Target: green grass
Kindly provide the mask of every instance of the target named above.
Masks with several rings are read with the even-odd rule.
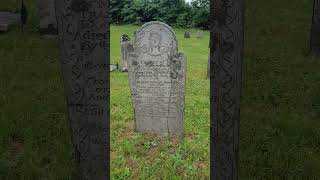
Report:
[[[320,180],[320,59],[305,56],[308,48],[312,2],[305,0],[286,0],[252,1],[246,0],[245,55],[243,66],[243,75],[241,107],[240,142],[240,179],[250,180],[263,179],[277,180],[287,179]],[[31,0],[27,2],[32,14],[28,31],[23,34],[16,30],[0,35],[0,179],[8,180],[23,179],[29,180],[58,179],[69,179],[73,165],[71,158],[71,147],[62,80],[56,40],[41,38],[36,31],[35,7]],[[188,57],[185,127],[186,137],[182,140],[142,135],[134,131],[132,109],[127,74],[117,71],[111,73],[111,169],[112,179],[152,179],[159,176],[169,179],[209,179],[209,81],[205,79],[207,67],[208,45],[208,32],[201,41],[194,38],[195,30],[193,30],[191,39],[183,39],[183,29],[176,29],[179,47]],[[111,63],[120,62],[120,35],[127,32],[131,37],[137,26],[111,26]],[[18,1],[0,1],[1,9],[14,9]]]

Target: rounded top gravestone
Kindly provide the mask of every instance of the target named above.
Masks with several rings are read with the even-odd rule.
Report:
[[[129,56],[128,67],[130,86],[135,119],[136,128],[142,132],[149,132],[164,135],[174,135],[183,136],[183,122],[184,106],[186,58],[183,53],[178,53],[178,45],[174,31],[166,24],[157,21],[147,23],[138,31],[133,45],[133,52],[131,52]]]
[[[147,23],[140,28],[136,35],[135,43],[134,43],[136,50],[140,52],[145,53],[152,55],[160,55],[166,53],[177,52],[178,50],[176,37],[174,31],[167,25],[161,22],[153,21],[154,22]]]

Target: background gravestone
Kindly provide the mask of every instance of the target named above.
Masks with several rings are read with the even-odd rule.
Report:
[[[4,32],[8,31],[10,25],[17,24],[20,22],[20,14],[17,14],[8,12],[4,12],[0,11],[0,32]]]
[[[128,35],[127,34],[123,34],[121,37],[121,53],[122,67],[122,71],[125,72],[128,70],[128,64],[127,66],[128,58],[128,54],[131,50],[132,52],[133,47],[130,41],[130,39]]]
[[[120,67],[117,66],[119,66],[118,63],[114,64],[110,64],[110,72],[112,72]]]
[[[185,32],[184,34],[184,38],[190,38],[190,32]]]
[[[244,38],[244,0],[231,0],[226,3],[222,0],[212,0],[210,6],[210,19],[212,19],[210,26],[211,36],[211,47],[210,52],[211,56],[210,71],[210,88],[211,92],[210,99],[210,134],[211,138],[210,151],[212,155],[210,163],[211,173],[210,171],[211,179],[216,180],[226,179],[229,180],[239,180],[239,134],[240,112],[241,68],[243,58]]]
[[[313,3],[313,11],[312,22],[311,29],[310,46],[310,52],[313,56],[314,55],[320,56],[320,0],[314,0]]]
[[[40,23],[39,25],[40,33],[45,34],[56,34],[57,32],[57,24],[55,10],[55,5],[54,1],[56,0],[38,0],[38,6]]]
[[[199,30],[197,32],[197,37],[198,39],[202,39],[203,37],[203,31]]]
[[[183,53],[178,53],[178,46],[175,34],[169,26],[160,22],[149,22],[142,26],[142,27],[137,33],[133,51],[129,55],[128,69],[132,100],[134,111],[136,128],[142,132],[149,132],[164,135],[174,135],[183,136],[184,105],[185,91],[186,67],[186,58]]]
[[[109,166],[109,113],[109,74],[110,50],[109,42],[110,38],[108,12],[109,5],[108,0],[93,1],[87,0],[56,0],[57,16],[59,35],[60,53],[67,105],[71,129],[72,141],[75,151],[75,158],[78,166],[77,171],[73,176],[73,179],[80,180],[103,180],[110,179]]]

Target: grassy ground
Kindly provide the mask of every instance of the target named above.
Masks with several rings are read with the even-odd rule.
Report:
[[[247,0],[246,20],[245,55],[243,67],[243,85],[241,107],[240,156],[240,179],[268,179],[272,180],[283,179],[320,179],[320,60],[306,56],[308,44],[312,2],[305,0],[283,0],[255,1]],[[41,38],[35,30],[35,8],[31,1],[27,1],[32,10],[29,31],[23,34],[16,30],[0,35],[0,179],[14,180],[19,179],[68,179],[72,169],[71,148],[67,123],[64,98],[56,40]],[[208,32],[202,40],[192,39],[183,39],[183,29],[175,29],[177,33],[180,49],[188,55],[188,65],[185,126],[186,136],[182,141],[175,139],[161,139],[157,137],[147,136],[134,132],[127,75],[120,72],[111,72],[111,169],[112,179],[152,179],[152,177],[161,176],[167,179],[209,179],[209,81],[205,79],[208,48]],[[131,37],[136,26],[111,26],[111,63],[120,62],[120,34],[128,33]],[[0,9],[13,9],[19,1],[0,1]]]

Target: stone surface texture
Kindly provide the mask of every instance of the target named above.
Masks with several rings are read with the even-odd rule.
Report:
[[[128,54],[131,50],[132,52],[133,46],[128,35],[124,34],[123,36],[122,34],[121,41],[121,53],[122,67],[122,71],[127,71],[128,69],[128,64],[127,66],[128,58]]]
[[[16,14],[14,13],[1,11],[0,14],[0,31],[7,31],[9,30],[9,26],[12,25],[19,24],[20,22],[20,14]]]
[[[197,38],[199,39],[203,38],[203,31],[202,30],[198,30],[197,33]]]
[[[313,8],[312,23],[311,28],[310,45],[310,51],[311,55],[313,55],[320,56],[320,0],[314,0],[313,3]]]
[[[141,132],[148,132],[166,136],[169,135],[183,136],[184,103],[185,99],[186,65],[186,56],[182,53],[178,53],[178,45],[174,31],[167,25],[161,22],[153,21],[143,25],[136,35],[132,50],[129,54],[128,69],[132,100],[134,112],[136,129]]]
[[[40,25],[40,29],[46,29],[50,27],[51,26],[56,29],[57,28],[57,24],[55,10],[55,5],[54,1],[56,0],[38,0],[38,10],[40,22],[39,27]]]
[[[210,102],[210,117],[211,121],[210,125],[211,143],[210,147],[211,157],[210,165],[211,169],[210,175],[213,180],[239,180],[239,134],[240,112],[241,73],[243,57],[244,39],[244,0],[230,0],[226,2],[225,0],[212,0],[210,6],[210,18],[213,24],[210,24],[211,36],[211,47],[210,52],[211,56],[210,71],[210,89],[211,93]]]
[[[110,33],[108,8],[109,6],[108,0],[99,0],[95,1],[87,0],[56,0],[57,16],[59,35],[60,57],[66,97],[68,117],[70,122],[72,139],[75,151],[75,157],[77,166],[76,171],[72,178],[76,180],[103,180],[110,179],[109,165],[110,159],[109,154],[110,144],[109,129],[110,101],[109,97],[110,87],[109,81],[110,45]]]
[[[184,38],[190,38],[190,32],[185,32],[184,34]]]

